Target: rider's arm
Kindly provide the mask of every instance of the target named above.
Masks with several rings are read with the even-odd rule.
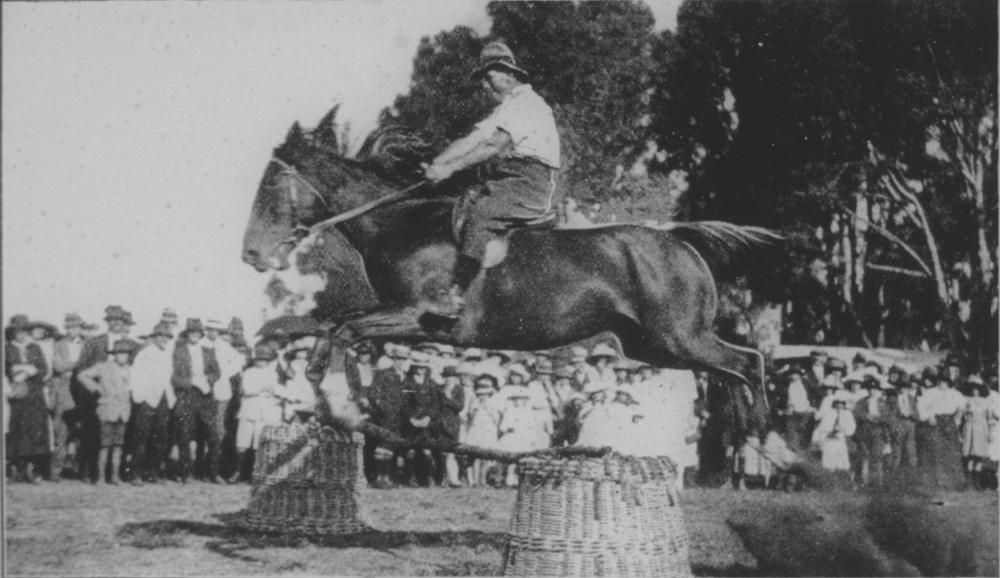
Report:
[[[465,137],[453,143],[442,153],[438,156],[426,170],[426,177],[433,182],[439,182],[446,179],[456,172],[502,155],[512,149],[513,143],[511,137],[507,132],[497,128],[492,134],[477,130]]]

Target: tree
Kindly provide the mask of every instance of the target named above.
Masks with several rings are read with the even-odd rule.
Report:
[[[979,343],[980,359],[995,358],[996,344],[996,3],[983,1],[953,2],[927,0],[918,2],[822,3],[774,2],[687,2],[679,9],[677,34],[664,33],[655,53],[658,68],[652,128],[667,158],[661,170],[686,169],[691,187],[683,201],[687,217],[720,219],[783,228],[798,242],[789,268],[770,270],[771,283],[759,283],[794,312],[786,325],[802,327],[815,323],[794,318],[810,310],[816,291],[825,292],[832,312],[824,337],[832,342],[901,343],[917,335],[935,345],[961,347]],[[916,325],[894,338],[887,324]],[[816,273],[818,260],[826,278],[820,284]]]

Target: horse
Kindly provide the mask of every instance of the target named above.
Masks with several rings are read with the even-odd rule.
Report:
[[[616,336],[626,356],[659,367],[706,369],[754,385],[748,376],[758,373],[761,383],[756,389],[763,395],[764,360],[761,352],[725,342],[713,330],[718,299],[713,269],[720,271],[741,252],[765,247],[781,237],[765,229],[714,222],[678,223],[666,229],[626,224],[575,230],[515,230],[509,236],[504,260],[481,270],[466,292],[466,305],[454,326],[445,331],[426,323],[425,311],[447,295],[457,254],[455,215],[464,185],[460,180],[439,186],[420,183],[406,145],[413,142],[390,131],[374,131],[356,158],[346,158],[337,143],[334,107],[312,131],[304,131],[296,121],[264,170],[244,237],[242,259],[259,271],[288,268],[288,252],[329,220],[367,206],[376,207],[336,223],[335,230],[351,248],[338,258],[360,260],[366,280],[380,302],[341,324],[333,335],[343,343],[361,339],[389,339],[406,342],[433,341],[468,347],[533,350],[563,346],[608,330]],[[401,199],[377,206],[381,199]]]

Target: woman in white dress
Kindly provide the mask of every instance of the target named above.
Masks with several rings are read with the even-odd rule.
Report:
[[[498,435],[499,413],[496,400],[497,382],[495,376],[488,374],[482,374],[476,379],[475,394],[468,411],[469,420],[466,438],[468,444],[488,448],[498,448]],[[476,459],[467,470],[468,476],[468,481],[471,486],[480,486],[486,484],[486,475],[492,462],[485,460]]]

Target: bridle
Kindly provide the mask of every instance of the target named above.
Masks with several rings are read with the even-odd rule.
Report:
[[[294,246],[325,228],[348,220],[381,206],[397,202],[409,198],[412,191],[426,184],[428,181],[420,181],[400,191],[331,217],[312,225],[305,225],[298,217],[299,185],[303,186],[304,190],[319,200],[328,213],[332,212],[331,208],[316,186],[311,182],[295,167],[273,155],[271,161],[281,167],[281,175],[289,178],[291,182],[288,192],[291,201],[295,210],[295,226],[292,234],[278,245],[290,243]],[[305,237],[299,237],[304,231]]]
[[[313,196],[330,212],[330,207],[326,200],[316,187],[297,169],[290,164],[273,155],[271,162],[277,164],[281,169],[280,175],[289,179],[290,185],[287,189],[293,208],[295,216],[295,226],[292,234],[280,244],[290,243],[294,245],[298,244],[305,237],[300,237],[301,233],[305,232],[307,238],[313,231],[312,227],[306,225],[298,218],[299,194],[299,186],[301,185],[305,192]]]

